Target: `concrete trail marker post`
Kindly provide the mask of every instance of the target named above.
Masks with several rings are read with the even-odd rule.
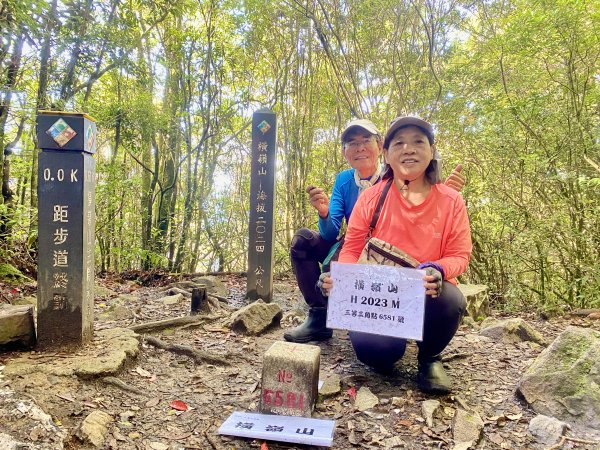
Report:
[[[320,362],[320,346],[282,342],[275,342],[264,355],[261,387],[262,387],[259,410],[263,413],[293,416],[311,417],[318,395],[318,382]]]
[[[320,361],[320,350],[319,346],[281,342],[275,342],[264,354],[259,413],[245,412],[234,412],[219,429],[219,434],[321,446],[332,446],[336,421],[332,420],[311,419],[311,416],[318,396],[318,381]]]
[[[95,218],[95,161],[92,156],[96,149],[96,127],[94,119],[85,114],[50,111],[40,111],[37,118],[37,137],[41,151],[38,156],[38,234],[39,244],[38,267],[38,344],[42,347],[70,344],[79,345],[92,339],[93,328]]]
[[[261,299],[266,303],[270,303],[272,299],[274,218],[275,191],[276,151],[276,134],[277,128],[276,115],[268,109],[260,109],[253,114],[252,125],[252,158],[251,169],[250,192],[249,235],[247,285],[247,297],[251,302]]]

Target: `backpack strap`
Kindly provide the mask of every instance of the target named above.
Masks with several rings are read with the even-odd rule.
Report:
[[[391,176],[386,183],[383,189],[373,214],[368,233],[367,240],[371,238],[372,232],[377,224],[382,207],[392,183],[394,179]]]

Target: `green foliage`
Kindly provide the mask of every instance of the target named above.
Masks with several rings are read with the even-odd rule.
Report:
[[[276,271],[289,271],[289,243],[296,228],[316,225],[316,214],[303,189],[310,183],[331,190],[335,174],[346,167],[338,138],[345,123],[354,116],[370,118],[383,130],[396,115],[416,113],[434,121],[446,172],[461,162],[468,181],[463,193],[471,219],[474,251],[465,280],[490,285],[494,307],[513,309],[532,308],[555,312],[599,305],[600,269],[597,257],[600,247],[600,78],[600,4],[590,0],[522,0],[477,2],[375,1],[324,2],[192,1],[117,2],[112,0],[84,9],[85,2],[59,2],[56,21],[46,21],[52,1],[8,1],[10,15],[0,17],[5,38],[0,44],[0,81],[5,82],[17,32],[26,31],[27,42],[9,112],[0,122],[2,145],[16,138],[20,119],[26,120],[6,178],[15,195],[11,204],[0,201],[0,222],[11,229],[0,250],[1,259],[13,257],[12,250],[35,240],[35,173],[31,170],[35,152],[33,135],[44,44],[50,39],[47,95],[54,107],[88,112],[98,120],[96,213],[97,267],[104,270],[161,267],[176,271],[246,270],[250,166],[250,120],[253,110],[270,106],[278,115],[275,256]]]
[[[490,284],[500,306],[515,308],[534,306],[552,310],[573,308],[597,303],[598,278],[591,274],[597,266],[595,254],[598,248],[598,190],[593,188],[594,170],[584,157],[597,161],[599,153],[593,130],[599,122],[597,103],[599,91],[594,75],[598,70],[598,7],[591,2],[560,1],[537,3],[520,1],[506,12],[482,5],[469,23],[473,37],[454,49],[455,64],[448,113],[458,114],[459,127],[447,122],[448,129],[454,128],[464,136],[465,159],[470,162],[467,174],[471,182],[465,193],[469,206],[476,248],[471,269],[473,280]],[[485,15],[487,21],[477,21]]]
[[[30,279],[21,273],[18,269],[11,265],[3,262],[0,266],[0,280],[16,283],[28,282],[31,281]]]

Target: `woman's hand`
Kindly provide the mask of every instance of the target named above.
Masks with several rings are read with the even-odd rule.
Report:
[[[320,217],[325,218],[327,217],[329,212],[329,208],[328,204],[329,200],[323,189],[313,186],[307,186],[306,191],[309,195],[309,200],[312,206],[317,210]]]
[[[441,295],[442,289],[442,274],[438,270],[433,267],[427,267],[424,269],[427,274],[423,277],[424,285],[426,291],[425,293],[433,298],[436,298]]]
[[[321,274],[317,283],[317,287],[321,290],[322,295],[327,296],[329,296],[331,290],[333,286],[333,281],[330,275],[330,272],[325,272]]]
[[[459,192],[461,192],[465,184],[466,179],[461,173],[462,169],[462,165],[459,163],[446,180],[444,184]]]

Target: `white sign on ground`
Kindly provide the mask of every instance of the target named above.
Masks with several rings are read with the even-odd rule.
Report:
[[[335,420],[327,420],[315,419],[293,416],[287,416],[255,413],[233,412],[230,416],[221,426],[218,431],[220,434],[284,442],[331,447],[333,442],[333,436],[335,424]]]
[[[327,327],[416,340],[422,340],[424,316],[425,292],[422,279],[426,272],[422,270],[381,265],[350,264],[334,262],[331,268],[331,275],[334,283],[328,300]]]

